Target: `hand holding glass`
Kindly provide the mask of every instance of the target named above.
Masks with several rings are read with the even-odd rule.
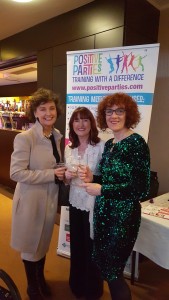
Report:
[[[72,180],[71,184],[74,185],[78,185],[78,186],[83,182],[80,174],[82,173],[80,172],[85,172],[86,166],[84,160],[81,159],[81,156],[77,156],[79,157],[76,159],[74,157],[70,156],[66,165],[67,166],[66,177],[68,179],[72,179]]]
[[[78,156],[79,163],[78,168],[78,172],[79,184],[80,186],[83,182],[84,184],[84,180],[86,176],[86,175],[88,160],[88,155],[87,155],[84,157]]]
[[[80,166],[78,171],[79,177],[83,182],[88,183],[89,183],[93,181],[93,174],[89,167],[87,166]]]
[[[65,173],[66,169],[66,167],[64,163],[62,162],[60,162],[55,165],[55,169],[54,172],[56,176],[57,176],[59,180],[63,180],[64,178]]]
[[[69,166],[66,171],[65,174],[66,179],[69,180],[70,180],[77,177],[77,165],[76,167],[72,166],[74,167],[70,166],[72,167]]]
[[[66,163],[67,171],[68,171],[73,174],[71,175],[74,177],[78,176],[77,175],[78,161],[73,158],[73,156],[69,156],[67,161]]]

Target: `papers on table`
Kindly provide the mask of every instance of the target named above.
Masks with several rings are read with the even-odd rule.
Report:
[[[169,220],[169,207],[166,207],[154,205],[153,203],[151,204],[150,204],[147,206],[142,208],[142,213],[158,217],[162,218],[167,219]]]

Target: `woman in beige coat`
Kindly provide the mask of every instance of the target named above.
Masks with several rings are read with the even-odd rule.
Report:
[[[59,182],[63,180],[65,169],[64,167],[56,168],[56,163],[59,163],[61,159],[60,142],[62,136],[58,130],[54,129],[54,125],[61,112],[57,96],[50,91],[42,88],[34,93],[30,103],[29,114],[32,119],[34,119],[35,123],[30,130],[21,133],[16,136],[14,142],[14,150],[11,157],[10,175],[13,180],[17,182],[13,200],[12,224],[11,247],[21,252],[21,257],[24,263],[28,284],[27,292],[31,300],[42,300],[44,296],[50,296],[50,290],[44,278],[44,267],[46,254],[48,250],[51,239],[54,226],[57,209]]]

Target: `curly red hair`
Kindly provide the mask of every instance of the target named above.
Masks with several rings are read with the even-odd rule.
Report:
[[[134,128],[140,121],[140,113],[138,109],[138,106],[136,102],[132,97],[127,94],[123,93],[116,93],[114,94],[108,95],[103,98],[98,105],[97,118],[98,127],[103,130],[106,130],[107,126],[105,111],[106,108],[111,107],[114,105],[116,105],[119,107],[125,108],[126,114],[126,119],[125,124],[126,128]]]

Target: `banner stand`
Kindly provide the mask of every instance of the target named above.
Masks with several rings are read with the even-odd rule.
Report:
[[[69,216],[69,207],[67,206],[62,206],[61,208],[60,223],[59,234],[58,241],[57,254],[65,257],[70,258],[70,233]]]

